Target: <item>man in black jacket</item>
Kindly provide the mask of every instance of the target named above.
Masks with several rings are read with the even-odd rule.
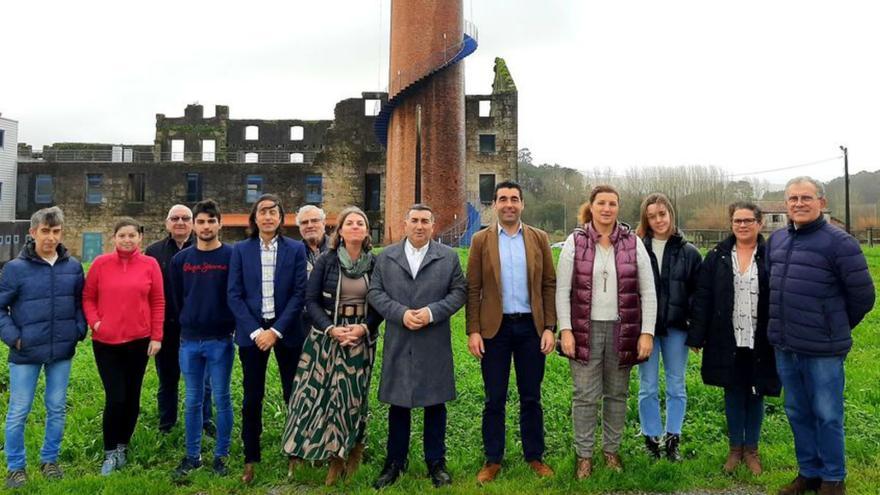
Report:
[[[157,394],[159,421],[159,430],[167,434],[177,422],[179,398],[178,390],[181,373],[179,362],[180,326],[178,320],[179,308],[175,308],[173,304],[166,304],[162,348],[155,358],[155,362],[159,381]],[[144,254],[154,257],[160,265],[163,277],[164,292],[168,301],[171,290],[169,272],[172,258],[180,251],[193,243],[193,213],[187,206],[178,204],[171,207],[165,221],[168,236],[148,246]],[[216,429],[212,420],[211,393],[210,382],[206,381],[205,390],[203,427],[206,433],[213,437]]]

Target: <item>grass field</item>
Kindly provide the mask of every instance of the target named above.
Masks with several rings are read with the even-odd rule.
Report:
[[[600,459],[594,476],[583,482],[573,481],[574,457],[570,414],[571,381],[566,360],[554,354],[548,358],[543,390],[547,450],[546,461],[557,470],[554,479],[537,480],[523,463],[518,431],[518,402],[513,377],[507,413],[507,457],[498,481],[486,487],[478,487],[473,479],[483,460],[480,427],[483,391],[478,363],[467,353],[463,309],[452,319],[458,399],[448,405],[447,462],[455,483],[437,493],[597,493],[622,491],[665,492],[694,489],[719,489],[742,486],[770,493],[796,475],[796,466],[791,435],[780,399],[768,399],[761,449],[766,474],[755,479],[742,468],[732,477],[720,472],[727,448],[721,389],[703,386],[699,377],[699,358],[691,353],[688,374],[689,405],[683,432],[683,450],[687,459],[679,464],[648,462],[638,435],[637,372],[633,372],[625,436],[621,452],[627,469],[621,476],[604,470]],[[269,382],[264,410],[263,461],[258,467],[255,485],[246,488],[237,481],[243,463],[240,436],[241,368],[236,358],[232,385],[235,420],[229,477],[217,478],[207,468],[194,472],[184,484],[174,484],[170,474],[183,455],[183,418],[169,436],[158,433],[155,395],[157,380],[152,360],[147,371],[140,420],[131,444],[130,465],[106,479],[98,475],[102,458],[101,423],[103,392],[89,341],[81,343],[74,360],[69,392],[67,425],[60,461],[67,475],[62,482],[47,483],[41,478],[37,466],[43,428],[42,383],[29,420],[26,437],[31,482],[20,493],[188,494],[203,493],[373,493],[371,485],[383,465],[388,407],[377,402],[378,366],[373,385],[365,466],[353,478],[328,489],[323,486],[324,467],[300,469],[294,482],[286,480],[286,459],[279,453],[280,433],[285,415],[274,360],[270,360]],[[847,361],[846,416],[849,494],[880,494],[880,365],[880,310],[875,309],[855,331],[855,346]],[[409,472],[387,493],[414,493],[434,490],[426,476],[421,447],[421,414],[415,414]],[[0,350],[0,415],[5,418],[8,396],[7,350]],[[880,287],[880,248],[866,250],[874,281]],[[203,445],[203,458],[210,464],[213,441],[207,438]]]

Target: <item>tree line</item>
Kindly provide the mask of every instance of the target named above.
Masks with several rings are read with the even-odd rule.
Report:
[[[592,187],[599,184],[611,184],[619,190],[621,197],[620,220],[633,226],[637,225],[640,201],[648,194],[657,191],[667,194],[675,207],[678,225],[685,229],[724,229],[728,228],[727,205],[736,200],[781,201],[784,197],[780,187],[760,178],[733,177],[718,166],[696,165],[634,167],[624,169],[598,168],[582,171],[556,164],[535,164],[529,148],[519,150],[518,163],[519,181],[523,187],[526,207],[522,220],[550,232],[558,239],[577,225],[578,208],[587,198]],[[853,228],[857,230],[880,226],[880,171],[859,173],[852,176],[850,191]],[[828,206],[834,217],[844,220],[844,179],[839,177],[826,184]]]

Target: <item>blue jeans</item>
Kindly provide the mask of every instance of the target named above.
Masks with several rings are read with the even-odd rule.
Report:
[[[68,359],[48,364],[23,364],[9,363],[9,390],[10,394],[5,431],[5,447],[9,471],[25,469],[26,463],[26,456],[24,440],[24,433],[27,420],[35,395],[36,388],[41,369],[45,367],[46,383],[44,398],[46,413],[46,423],[44,440],[40,455],[40,463],[52,463],[57,462],[65,424],[65,411],[67,391],[72,361]]]
[[[724,388],[725,411],[728,428],[729,444],[733,446],[743,446],[756,447],[759,443],[764,413],[764,396],[754,393],[750,387],[742,386],[733,386]]]
[[[200,457],[203,426],[203,410],[205,379],[207,373],[210,378],[216,414],[217,435],[214,452],[215,458],[228,456],[233,419],[230,389],[231,374],[234,355],[232,337],[222,339],[202,340],[182,340],[179,353],[180,365],[186,387],[185,400],[185,440],[187,457],[196,458]]]
[[[680,435],[687,404],[687,397],[685,375],[688,358],[688,348],[685,343],[688,334],[680,329],[668,328],[667,335],[655,337],[653,350],[649,360],[639,365],[639,378],[640,384],[638,398],[640,423],[643,436],[659,436],[663,434],[659,398],[659,365],[661,353],[666,377],[666,432]]]
[[[845,383],[844,356],[817,357],[776,349],[777,370],[784,390],[784,406],[793,434],[800,476],[814,478],[821,478],[826,481],[840,481],[846,478],[844,427],[844,387]]]

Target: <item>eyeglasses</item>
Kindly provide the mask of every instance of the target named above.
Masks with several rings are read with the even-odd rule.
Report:
[[[800,201],[801,204],[808,205],[810,204],[817,199],[813,196],[805,195],[796,196],[798,195],[788,196],[787,200],[788,204],[792,205],[796,205]]]
[[[750,226],[756,223],[758,219],[754,218],[743,218],[739,219],[733,219],[732,222],[735,225]]]
[[[192,216],[170,216],[172,217],[168,217],[168,220],[173,223],[175,223],[179,221],[188,222],[192,220]]]

